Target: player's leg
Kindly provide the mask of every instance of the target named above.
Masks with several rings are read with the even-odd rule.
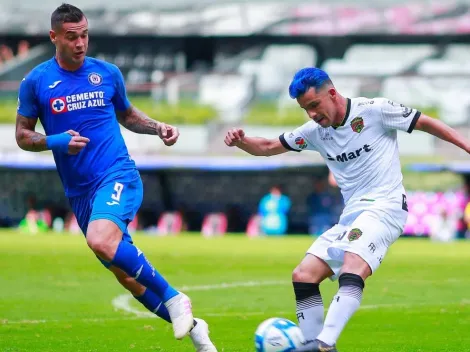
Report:
[[[114,273],[119,283],[131,293],[146,309],[168,322],[171,323],[171,318],[167,309],[160,298],[154,292],[140,284],[136,280],[129,276],[122,270],[114,266],[110,266],[109,270]],[[201,319],[195,318],[190,333],[190,337],[197,352],[217,352],[216,348],[209,337],[209,331],[207,323]]]
[[[139,177],[128,180],[122,177],[116,181],[106,182],[95,192],[93,200],[93,207],[86,235],[88,245],[98,257],[123,271],[139,283],[158,295],[169,312],[173,326],[174,334],[177,339],[181,339],[188,334],[193,325],[193,318],[190,299],[185,295],[175,290],[151,264],[140,250],[132,244],[126,231],[128,223],[132,220],[141,204],[143,192],[142,182]]]
[[[366,279],[379,267],[389,247],[401,235],[401,228],[384,213],[377,213],[373,211],[364,211],[354,221],[349,232],[334,242],[328,250],[331,257],[336,258],[343,258],[344,262],[339,275],[339,290],[332,300],[325,319],[324,327],[317,339],[329,346],[335,346],[336,342],[347,323],[360,306]]]
[[[102,259],[97,255],[104,266],[112,271],[121,285],[131,292],[136,299],[152,312],[163,319],[171,323],[171,319],[169,315],[167,307],[163,304],[161,298],[151,290],[146,288],[117,267],[113,266],[107,261]],[[84,234],[86,234],[93,207],[94,202],[92,198],[88,193],[82,196],[70,198],[69,201],[81,229]],[[199,319],[194,319],[199,323],[193,325],[190,336],[198,352],[199,351],[214,352],[216,349],[208,337],[209,332],[208,327],[206,322]],[[126,231],[123,236],[121,233],[119,236],[128,242],[132,242],[130,236]],[[100,207],[95,207],[94,218],[99,218],[97,211]],[[137,200],[140,206],[140,201],[137,196]],[[119,213],[117,217],[122,217]],[[111,205],[114,202],[110,201]]]
[[[171,319],[169,315],[168,311],[159,296],[149,289],[139,283],[120,269],[114,266],[110,266],[109,269],[115,276],[119,283],[133,295],[135,299],[139,301],[146,309],[168,322],[171,323]]]
[[[320,283],[326,278],[334,276],[334,272],[329,265],[334,266],[338,271],[341,263],[333,263],[327,253],[327,248],[343,229],[339,226],[335,226],[317,239],[309,249],[306,255],[298,266],[293,270],[292,279],[296,302],[296,314],[299,326],[306,340],[310,341],[315,339],[323,328],[324,312],[324,307],[320,289]]]
[[[365,285],[365,281],[372,273],[368,263],[364,261],[361,257],[353,253],[346,252],[344,256],[344,265],[341,270],[341,273],[338,280],[339,284],[339,289],[333,299],[328,310],[323,328],[317,339],[329,346],[335,346],[336,342],[347,323],[354,314],[359,309],[362,299],[363,292]]]

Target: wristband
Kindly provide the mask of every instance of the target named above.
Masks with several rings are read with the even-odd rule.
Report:
[[[46,142],[47,148],[53,151],[59,152],[63,153],[68,154],[68,146],[72,138],[72,137],[69,133],[65,132],[64,133],[48,136],[46,138]]]

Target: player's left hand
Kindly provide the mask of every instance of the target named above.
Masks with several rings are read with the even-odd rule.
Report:
[[[177,128],[173,126],[160,122],[159,122],[157,126],[157,133],[158,135],[162,140],[166,146],[170,146],[174,145],[177,141],[179,136],[179,132]]]

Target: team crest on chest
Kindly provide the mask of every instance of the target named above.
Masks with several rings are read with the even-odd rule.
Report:
[[[68,111],[66,99],[66,97],[59,97],[57,98],[51,98],[50,100],[50,104],[51,110],[53,114],[59,114],[64,113]]]
[[[362,117],[356,117],[351,121],[350,125],[353,131],[357,133],[361,133],[361,132],[364,128],[364,122]]]
[[[102,84],[102,80],[103,80],[101,75],[93,72],[88,75],[88,79],[89,83],[95,86],[98,86]]]

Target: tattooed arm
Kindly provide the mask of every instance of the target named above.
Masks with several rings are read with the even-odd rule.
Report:
[[[131,105],[127,110],[123,111],[118,111],[117,115],[119,123],[127,129],[135,133],[141,134],[158,135],[157,130],[160,123],[147,116],[146,114]]]
[[[27,118],[17,113],[16,122],[16,140],[19,147],[24,150],[34,152],[39,152],[44,151],[48,149],[46,143],[46,136],[40,133],[35,132],[35,127],[38,119]]]
[[[16,140],[19,147],[25,151],[38,152],[49,150],[59,151],[67,154],[74,155],[78,154],[87,145],[90,140],[88,138],[80,136],[78,132],[71,130],[56,135],[48,136],[35,132],[35,127],[38,119],[33,118],[27,118],[17,113],[16,126]]]
[[[133,132],[140,134],[158,135],[168,147],[177,142],[180,133],[176,127],[160,122],[153,120],[144,113],[131,105],[126,111],[117,111],[118,122],[127,129]]]

